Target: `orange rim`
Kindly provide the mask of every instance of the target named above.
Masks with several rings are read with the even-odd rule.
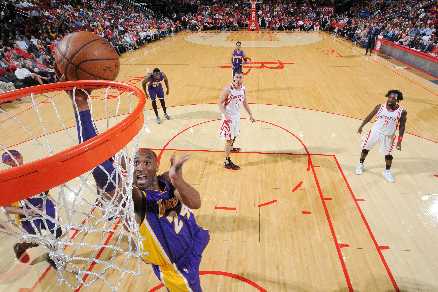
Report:
[[[143,109],[145,105],[146,98],[144,93],[136,87],[121,83],[110,81],[101,81],[84,80],[80,81],[70,81],[30,87],[6,93],[0,95],[0,101],[12,101],[18,98],[32,94],[42,94],[55,91],[72,90],[73,88],[96,89],[110,87],[125,92],[131,92],[138,97],[138,103],[133,112],[128,115],[124,120],[102,133],[83,143],[73,146],[54,155],[6,170],[0,171],[0,205],[7,205],[48,190],[74,178],[92,169],[115,154],[129,143],[138,133],[142,128],[144,122]]]

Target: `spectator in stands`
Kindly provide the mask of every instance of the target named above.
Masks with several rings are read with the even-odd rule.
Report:
[[[31,86],[41,84],[39,85],[43,84],[43,80],[47,80],[47,78],[35,73],[31,72],[29,69],[22,65],[22,61],[16,64],[17,68],[14,73],[18,81],[17,84],[19,88]]]

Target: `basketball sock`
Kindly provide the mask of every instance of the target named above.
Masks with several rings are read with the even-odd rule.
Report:
[[[155,114],[157,118],[159,117],[158,112],[156,101],[154,101],[156,100],[152,101],[152,106]]]
[[[167,113],[166,110],[165,100],[164,99],[160,99],[160,103],[162,107],[164,113],[166,114]]]

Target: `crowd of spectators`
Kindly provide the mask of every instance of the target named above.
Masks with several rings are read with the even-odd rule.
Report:
[[[329,24],[329,16],[324,14],[317,10],[317,6],[310,4],[310,1],[292,1],[266,0],[257,5],[257,16],[260,28],[274,30],[299,30],[304,31],[319,30],[322,24]],[[189,3],[196,8],[181,17],[183,24],[187,24],[187,28],[194,30],[235,30],[247,28],[251,11],[251,7],[248,1],[236,2],[238,1],[214,0],[207,3],[195,1],[185,1],[186,5]]]
[[[436,27],[438,23],[436,5],[436,0],[370,0],[356,3],[348,12],[335,16],[332,20],[332,30],[336,33],[364,46],[371,39],[380,36],[401,45],[437,56],[438,51],[436,33]]]
[[[165,17],[156,18],[141,11],[134,5],[123,5],[113,0],[100,1],[96,0],[90,0],[84,1],[53,0],[49,1],[26,1],[15,2],[11,1],[0,3],[0,21],[2,28],[0,42],[0,93],[18,88],[34,85],[55,82],[53,50],[54,46],[68,33],[83,30],[92,31],[109,40],[120,54],[128,50],[136,49],[146,43],[166,36],[182,28],[178,24]]]
[[[136,4],[130,0],[9,0],[0,3],[0,23],[2,28],[0,39],[0,93],[18,88],[55,81],[54,70],[54,61],[52,51],[57,42],[70,32],[82,30],[92,31],[109,40],[120,54],[140,47],[144,44],[166,36],[183,29],[199,30],[235,30],[247,28],[251,10],[250,1],[214,0],[150,0],[148,9],[143,5]],[[260,28],[284,31],[295,31],[327,30],[365,46],[370,39],[380,36],[405,46],[436,55],[437,51],[436,27],[437,23],[435,0],[387,0],[353,1],[353,5],[345,13],[337,14],[328,13],[313,1],[305,0],[265,0],[257,5],[257,15]]]

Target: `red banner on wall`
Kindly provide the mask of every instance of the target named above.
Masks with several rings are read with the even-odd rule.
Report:
[[[251,11],[249,20],[248,25],[248,29],[251,31],[255,31],[253,30],[259,31],[259,25],[257,17],[257,11],[256,7],[257,1],[255,0],[251,0]]]

